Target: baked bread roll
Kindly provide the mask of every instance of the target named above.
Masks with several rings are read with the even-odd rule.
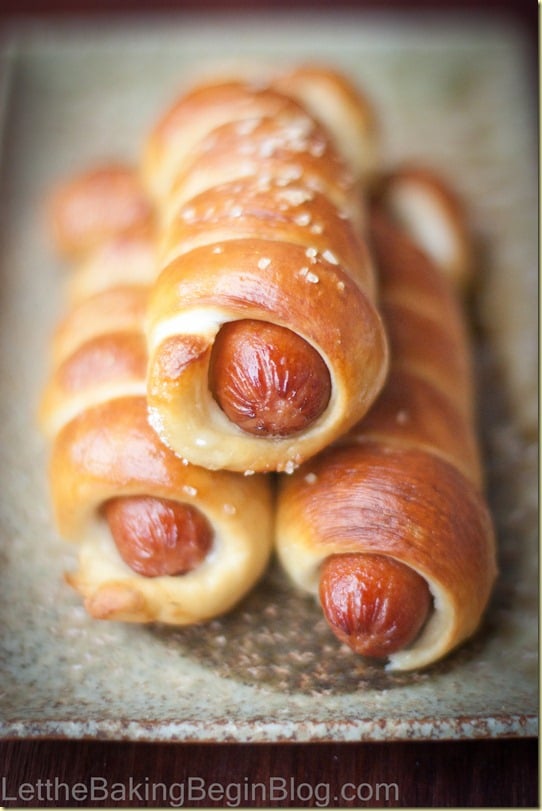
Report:
[[[125,240],[107,226],[103,244],[92,243],[92,250],[107,253],[107,244],[114,242],[108,261],[112,263],[111,288],[105,288],[105,276],[100,277],[100,291],[75,303],[58,328],[53,345],[53,370],[44,394],[41,412],[42,425],[52,440],[50,480],[54,513],[60,535],[79,544],[78,569],[66,576],[69,583],[83,596],[87,611],[95,618],[137,622],[192,623],[206,620],[230,609],[256,582],[268,561],[272,540],[271,481],[262,477],[243,478],[229,472],[212,472],[186,464],[162,444],[148,423],[145,394],[146,350],[142,329],[149,288],[139,276],[134,285],[127,284],[126,269],[114,272],[112,257],[123,263],[122,245],[126,246],[128,265],[134,258],[134,246],[151,239],[146,228]],[[93,185],[79,179],[78,196],[84,200],[86,187],[92,204]],[[81,229],[79,247],[71,250],[81,258],[89,245]],[[102,221],[107,221],[107,196],[102,190]],[[90,260],[87,256],[82,267],[87,275]]]
[[[230,81],[196,88],[184,96],[160,121],[150,136],[143,163],[144,175],[160,210],[160,276],[153,287],[146,322],[149,362],[147,387],[150,421],[162,440],[178,455],[204,467],[240,471],[290,471],[348,429],[366,413],[383,384],[387,370],[387,341],[375,301],[374,270],[363,236],[364,213],[358,181],[325,128],[294,99],[269,87],[255,87],[247,83]]]
[[[482,474],[474,430],[472,384],[468,342],[459,303],[443,273],[382,210],[374,210],[371,229],[372,244],[382,281],[382,308],[389,332],[392,358],[388,384],[368,415],[347,435],[280,483],[277,509],[276,545],[283,567],[297,586],[319,597],[326,619],[338,638],[360,654],[387,661],[388,670],[413,670],[437,661],[475,632],[488,602],[496,574],[495,543],[491,520],[482,492]]]

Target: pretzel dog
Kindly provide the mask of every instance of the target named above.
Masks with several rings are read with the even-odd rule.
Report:
[[[374,269],[363,235],[365,212],[359,188],[363,171],[339,150],[345,140],[352,146],[366,116],[367,103],[352,89],[345,90],[346,81],[316,68],[292,77],[293,95],[287,95],[285,78],[264,85],[233,79],[202,84],[186,92],[158,122],[147,142],[142,166],[144,179],[157,204],[160,221],[160,273],[150,298],[146,331],[149,351],[148,396],[150,421],[165,443],[181,456],[211,469],[224,468],[242,472],[291,470],[354,425],[369,408],[384,383],[388,356],[385,332],[376,307]],[[325,86],[324,98],[333,97],[341,110],[346,131],[340,140],[301,101]]]
[[[473,394],[469,346],[459,301],[442,268],[436,265],[391,218],[391,198],[387,196],[374,206],[371,222],[371,243],[382,280],[381,305],[390,338],[392,360],[389,379],[379,399],[363,420],[343,438],[280,483],[276,535],[279,558],[295,584],[318,596],[325,616],[333,632],[354,651],[371,658],[386,660],[388,669],[409,670],[432,664],[474,633],[486,608],[496,574],[495,543],[490,516],[483,495],[479,453],[474,431]],[[429,195],[430,175],[423,177],[423,191]],[[455,221],[451,223],[446,239],[451,242]],[[435,206],[441,206],[435,179]],[[385,195],[392,194],[393,183],[390,178]]]
[[[87,611],[95,618],[136,622],[195,623],[229,610],[253,586],[265,568],[271,549],[271,483],[261,477],[245,478],[226,472],[212,472],[185,463],[162,444],[148,422],[145,393],[146,349],[142,330],[150,282],[156,271],[154,226],[151,214],[141,220],[136,200],[145,198],[132,168],[106,166],[69,180],[54,197],[52,213],[57,244],[62,253],[82,263],[70,281],[71,305],[53,340],[53,370],[41,403],[41,425],[52,441],[50,477],[54,514],[61,535],[79,544],[78,569],[66,575],[69,583],[83,596]],[[87,226],[79,219],[75,233],[66,209],[86,211]],[[118,217],[119,206],[136,213],[136,222],[125,228],[127,218]],[[128,188],[136,199],[126,201]]]

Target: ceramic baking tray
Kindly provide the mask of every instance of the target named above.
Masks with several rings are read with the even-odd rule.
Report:
[[[436,20],[423,25],[388,16],[276,17],[179,18],[84,24],[67,22],[14,29],[2,47],[0,363],[0,438],[2,454],[0,494],[1,736],[203,741],[321,741],[469,738],[535,735],[537,703],[537,220],[534,90],[525,69],[521,40],[487,21]],[[446,660],[421,673],[393,675],[357,659],[334,641],[313,602],[294,592],[273,566],[257,589],[229,616],[198,628],[180,630],[101,623],[89,619],[61,575],[73,565],[75,550],[57,537],[51,521],[45,472],[48,450],[35,424],[36,405],[45,377],[48,338],[60,309],[65,273],[52,254],[42,215],[43,200],[55,180],[109,157],[137,158],[145,131],[191,73],[214,62],[257,58],[286,63],[317,57],[345,70],[373,97],[381,119],[386,164],[413,157],[441,171],[467,200],[480,256],[472,318],[479,397],[480,434],[487,463],[488,490],[498,532],[501,575],[485,623],[473,640]]]

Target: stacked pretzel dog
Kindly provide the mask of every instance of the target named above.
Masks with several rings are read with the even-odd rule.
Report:
[[[310,65],[262,79],[226,78],[199,83],[181,96],[150,130],[138,169],[116,164],[81,174],[58,188],[51,203],[53,236],[60,253],[75,266],[68,283],[68,309],[54,336],[52,372],[42,398],[41,419],[52,445],[50,475],[54,511],[60,534],[79,543],[78,570],[66,576],[93,617],[136,622],[195,623],[228,611],[258,582],[274,549],[293,586],[317,596],[332,632],[356,653],[386,662],[389,669],[410,670],[434,663],[474,633],[482,620],[496,574],[494,534],[483,494],[483,480],[475,431],[470,349],[459,296],[472,270],[464,212],[451,191],[429,170],[408,166],[383,175],[378,162],[378,126],[370,103],[344,76],[326,67]]]

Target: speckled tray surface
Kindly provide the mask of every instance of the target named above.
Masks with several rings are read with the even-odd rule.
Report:
[[[0,730],[2,736],[225,741],[394,740],[536,735],[537,676],[537,195],[534,115],[518,42],[513,35],[486,23],[433,24],[428,30],[411,27],[392,17],[286,18],[171,21],[157,18],[140,24],[81,27],[68,24],[15,30],[0,54],[2,133],[0,256],[0,476]],[[56,536],[51,524],[45,474],[47,449],[35,426],[35,410],[44,377],[47,341],[60,308],[63,273],[50,250],[41,215],[42,198],[55,180],[105,157],[136,156],[144,132],[192,68],[212,59],[261,56],[294,62],[310,57],[329,60],[354,75],[373,97],[381,114],[388,162],[414,156],[446,173],[469,202],[480,249],[480,283],[474,307],[481,435],[487,460],[488,490],[498,532],[501,575],[486,621],[475,638],[458,652],[423,673],[391,675],[354,657],[335,642],[312,601],[295,593],[273,566],[258,588],[231,614],[204,627],[180,630],[127,626],[90,621],[61,576],[73,563],[75,551]]]

